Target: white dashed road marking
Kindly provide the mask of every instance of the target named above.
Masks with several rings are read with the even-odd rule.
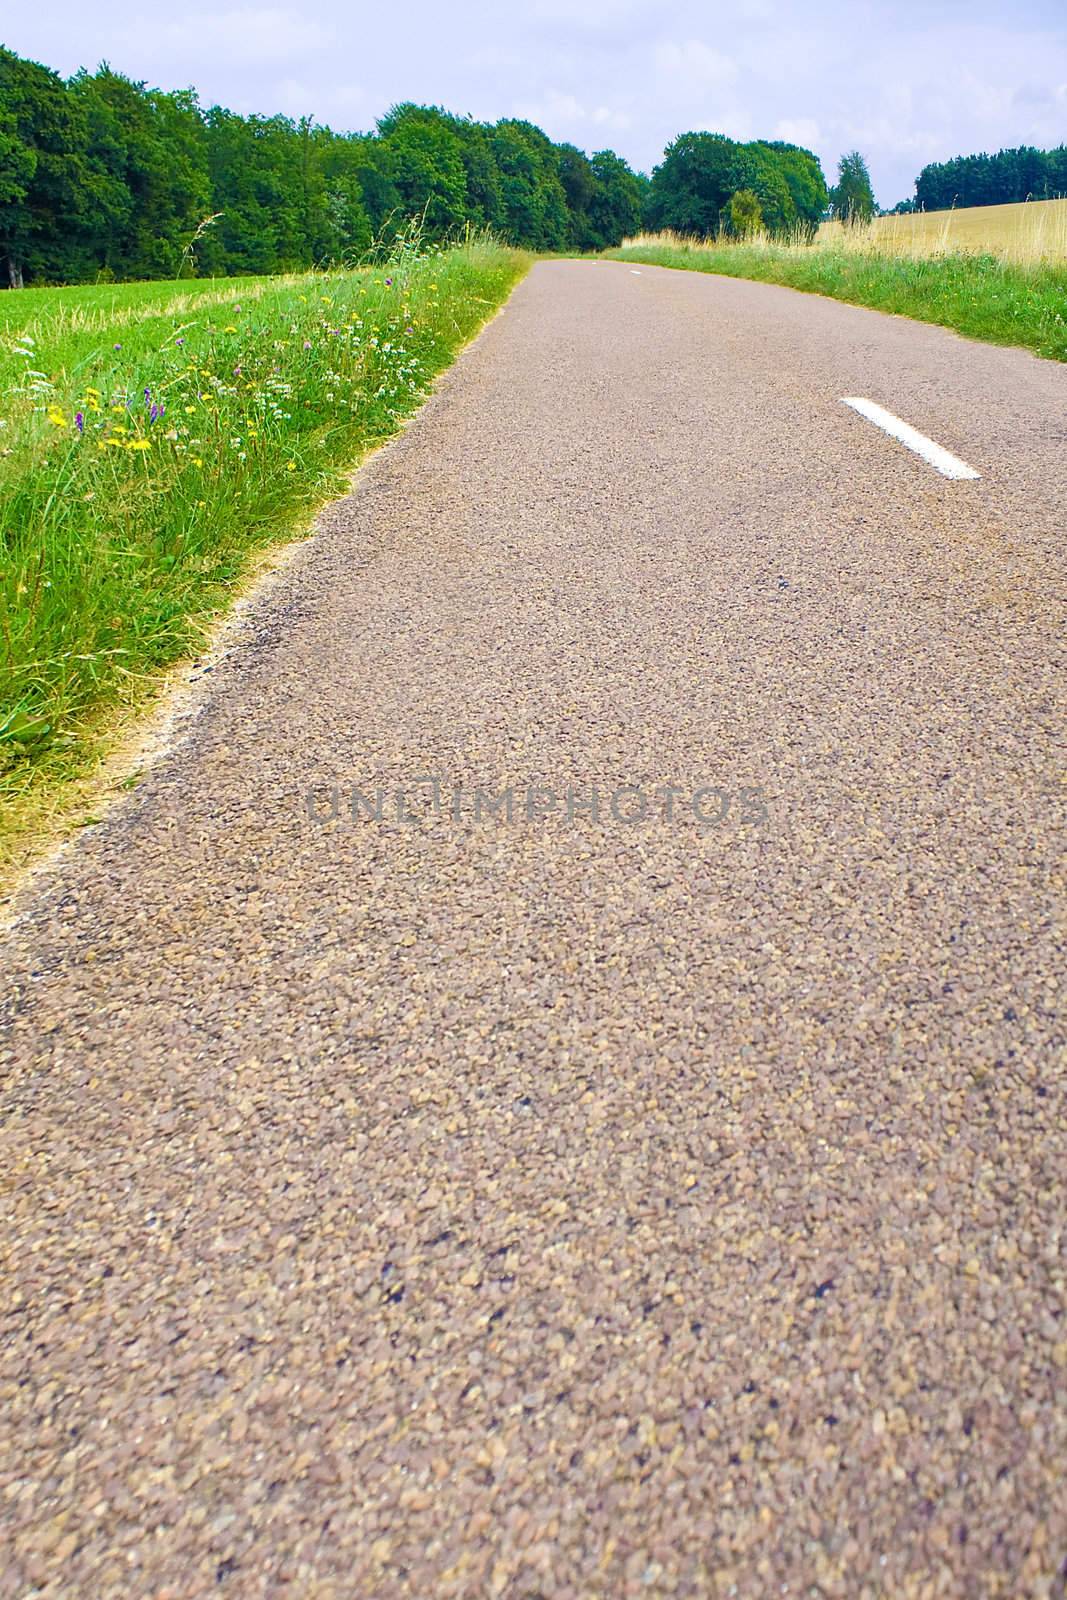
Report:
[[[944,476],[957,480],[976,480],[981,476],[977,471],[884,408],[864,397],[842,397],[843,402],[917,454]]]

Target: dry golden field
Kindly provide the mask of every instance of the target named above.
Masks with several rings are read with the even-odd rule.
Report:
[[[925,258],[962,254],[989,254],[1018,267],[1061,267],[1067,263],[1067,198],[875,218],[867,225],[847,226],[834,220],[822,223],[813,242],[816,248],[840,252]],[[655,233],[644,233],[624,240],[621,249],[664,248],[689,253],[766,249],[777,254],[797,247],[809,256],[812,243],[804,236],[782,240],[758,232],[742,240],[696,238],[665,230]]]
[[[919,256],[960,252],[993,254],[1021,265],[1067,261],[1067,198],[876,218],[868,227],[849,229],[837,222],[823,223],[816,244],[848,248],[876,249],[881,252]]]

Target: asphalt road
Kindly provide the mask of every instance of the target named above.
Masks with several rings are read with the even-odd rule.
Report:
[[[1063,543],[1067,511],[1067,368],[783,289],[620,264],[541,263],[398,442],[375,457],[285,574],[252,608],[179,747],[29,892],[6,946],[0,1467],[1,1593],[6,1596],[621,1599],[628,1596],[1061,1597],[1067,1556],[1067,1350],[1062,1187],[1067,1167],[1062,1021]],[[848,395],[882,405],[981,473],[953,482],[841,402]]]

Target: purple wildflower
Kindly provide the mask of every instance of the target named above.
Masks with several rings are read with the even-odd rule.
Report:
[[[234,375],[241,375],[242,369],[241,365],[237,364],[233,369]]]
[[[393,281],[392,278],[387,277],[384,281],[386,286],[392,286]]]
[[[123,348],[121,343],[115,343],[113,347],[115,351],[119,351]]]
[[[84,413],[78,411],[75,416],[75,425],[79,433],[84,432]]]
[[[185,339],[180,337],[175,340],[176,345],[180,347],[184,345]]]
[[[306,351],[312,348],[311,341],[305,340],[303,343],[303,347]]]
[[[146,387],[144,390],[144,400],[146,405],[150,404],[151,398],[150,389]]]

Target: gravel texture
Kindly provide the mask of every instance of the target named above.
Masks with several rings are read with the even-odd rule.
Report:
[[[1067,369],[855,308],[750,283],[608,263],[541,263],[403,436],[374,458],[278,583],[251,608],[182,744],[27,893],[4,950],[0,1587],[3,1597],[624,1600],[631,1596],[1062,1597],[1067,1546],[1067,1458],[1062,981],[1062,548],[1067,500]],[[950,483],[839,403],[845,393],[870,396],[979,468],[979,483]],[[351,787],[406,793],[406,820],[345,810]],[[714,786],[730,801],[719,825],[698,823],[689,797]],[[617,821],[608,800],[623,784],[644,792],[645,820]],[[512,783],[516,811],[475,817],[473,795]],[[563,797],[599,790],[599,819]]]

